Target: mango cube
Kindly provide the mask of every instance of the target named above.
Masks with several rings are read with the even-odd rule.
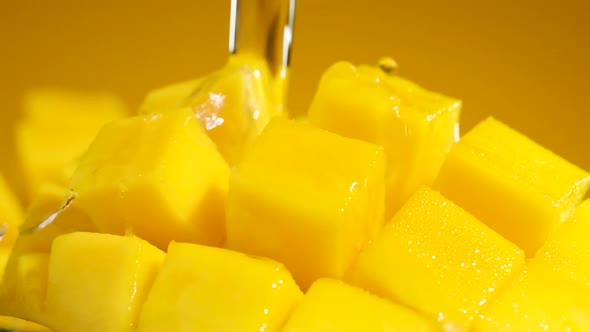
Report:
[[[282,331],[287,332],[321,332],[328,331],[351,332],[364,331],[368,332],[403,331],[438,331],[434,322],[416,313],[411,310],[378,297],[363,290],[333,279],[320,279],[313,283],[301,302],[293,312]]]
[[[172,110],[185,107],[189,97],[198,90],[202,83],[203,79],[199,78],[175,83],[150,91],[144,99],[142,104],[140,107],[140,114],[155,114],[163,111]]]
[[[428,91],[404,79],[394,76],[388,76],[379,69],[366,66],[354,67],[351,63],[341,62],[330,67],[323,76],[309,111],[309,123],[347,137],[359,139],[384,146],[387,159],[386,182],[386,217],[390,218],[419,186],[425,184],[432,184],[447,154],[455,140],[461,106],[461,101]]]
[[[275,95],[271,78],[266,64],[263,59],[250,56],[239,55],[230,57],[228,62],[224,68],[203,78],[176,84],[158,89],[148,94],[141,108],[141,113],[150,114],[184,107],[188,107],[192,109],[210,137],[216,144],[219,150],[229,164],[234,165],[241,159],[244,152],[256,137],[273,117],[282,114],[281,96]]]
[[[374,236],[383,224],[384,196],[384,155],[381,147],[358,140],[342,137],[324,130],[307,126],[291,120],[277,118],[272,121],[259,137],[243,160],[232,173],[229,187],[226,227],[227,231],[226,244],[228,248],[275,259],[285,264],[293,274],[299,285],[305,289],[318,277],[342,277],[359,250]]]
[[[18,253],[49,253],[54,238],[60,235],[78,231],[93,232],[97,231],[96,227],[91,219],[82,211],[77,206],[69,205],[65,210],[58,212],[70,198],[71,192],[63,187],[50,184],[47,184],[40,187],[37,195],[30,205],[26,213],[25,220],[21,227],[22,232],[16,242],[15,249]],[[48,218],[57,213],[53,218],[51,223],[46,223]]]
[[[72,179],[70,187],[77,195],[74,203],[90,216],[100,231],[115,234],[123,234],[130,231],[164,250],[172,239],[215,245],[221,243],[224,235],[224,208],[229,176],[229,168],[211,140],[207,136],[192,111],[187,108],[160,114],[140,116],[114,122],[104,127],[82,159]]]
[[[38,322],[45,322],[45,316],[43,305],[46,293],[47,266],[52,242],[55,237],[69,232],[82,230],[91,231],[96,229],[87,216],[77,209],[71,206],[56,216],[53,222],[42,227],[37,227],[62,206],[67,196],[67,190],[53,185],[43,185],[27,211],[24,223],[20,224],[21,231],[13,246],[7,261],[5,273],[0,289],[0,303],[9,303],[9,310],[4,310],[7,314]]]
[[[18,225],[22,224],[23,220],[23,212],[20,203],[12,190],[5,180],[5,179],[0,173],[0,217],[3,223],[8,223]]]
[[[120,99],[113,95],[106,93],[77,92],[58,89],[40,89],[29,91],[24,99],[24,119],[15,127],[17,153],[20,157],[29,199],[33,198],[41,185],[48,183],[59,185],[67,185],[73,171],[69,164],[74,163],[84,152],[102,126],[106,123],[123,117],[127,112],[126,108]]]
[[[3,282],[6,288],[14,288],[19,282],[19,275],[18,268],[21,257],[30,254],[49,254],[53,240],[60,235],[77,231],[96,231],[96,228],[90,219],[82,212],[78,208],[71,206],[56,215],[51,223],[46,223],[49,217],[60,209],[67,199],[68,191],[55,185],[43,185],[38,194],[29,207],[26,213],[25,221],[20,227],[20,233],[13,246],[7,260]]]
[[[20,228],[25,232],[20,236],[25,236],[30,235],[39,237],[33,241],[38,248],[33,251],[39,251],[48,252],[51,247],[51,240],[41,240],[41,230],[50,228],[59,229],[64,232],[72,232],[76,231],[93,232],[97,231],[96,227],[90,217],[73,204],[70,203],[76,199],[72,192],[64,187],[51,184],[46,184],[41,186],[37,194],[27,209],[24,222]],[[46,224],[48,218],[52,217],[52,223]]]
[[[15,242],[19,233],[18,227],[23,223],[23,213],[20,204],[1,174],[0,175],[0,284],[2,283],[3,275],[9,257]]]
[[[44,305],[47,289],[48,267],[49,256],[47,253],[19,255],[16,261],[14,271],[13,282],[0,285],[0,315],[11,316],[38,323],[45,324],[47,321],[47,316]]]
[[[119,118],[127,114],[128,110],[123,100],[116,95],[108,92],[92,91],[82,91],[54,88],[40,88],[28,90],[23,99],[23,113],[25,118],[38,125],[57,125],[61,124],[67,127],[86,126],[90,126],[93,130],[97,131],[104,125],[105,121],[111,121]]]
[[[539,265],[543,265],[556,272],[561,273],[573,281],[584,287],[590,289],[590,198],[578,207],[572,217],[565,222],[552,233],[545,244],[539,251],[533,260]]]
[[[522,248],[528,257],[532,257],[546,239],[551,229],[556,225],[564,221],[579,203],[590,185],[590,174],[582,170],[537,144],[528,138],[493,118],[488,118],[469,131],[452,150],[441,170],[436,186],[444,195],[471,213],[490,227]]]
[[[470,322],[513,274],[524,265],[524,255],[522,251],[437,192],[427,187],[423,187],[416,192],[385,227],[381,234],[359,256],[351,271],[350,281],[379,295],[412,307],[449,326],[466,328]]]
[[[211,332],[240,331],[279,331],[288,314],[303,295],[289,273],[282,264],[266,259],[252,257],[225,249],[197,245],[172,242],[161,271],[156,280],[141,313],[138,332],[163,331],[207,331]]]
[[[473,332],[518,331],[590,331],[590,291],[570,282],[562,275],[546,269],[533,263],[517,278],[507,287],[501,291],[499,297],[488,306],[475,322],[473,328]]]
[[[49,319],[46,325],[59,332],[100,331],[135,331],[140,308],[149,292],[152,283],[164,259],[165,253],[139,238],[104,234],[78,232],[60,236],[54,240],[49,263],[49,273],[47,287],[46,309]]]
[[[50,330],[43,326],[35,323],[20,319],[8,316],[0,316],[0,330],[8,331],[31,332],[51,332]]]

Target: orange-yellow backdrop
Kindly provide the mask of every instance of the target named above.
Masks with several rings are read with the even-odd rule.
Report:
[[[494,115],[584,168],[590,171],[590,154],[586,145],[590,142],[590,92],[590,2],[583,0],[494,0],[438,0],[299,0],[293,54],[293,71],[290,98],[291,109],[299,113],[305,111],[322,70],[334,61],[346,59],[356,62],[372,62],[385,53],[394,56],[401,65],[401,73],[429,88],[464,99],[462,126],[465,131],[487,115]],[[13,155],[10,126],[19,113],[19,98],[25,89],[37,86],[57,86],[85,89],[111,90],[125,97],[130,107],[136,107],[147,90],[168,83],[202,75],[222,65],[226,57],[229,10],[229,0],[169,0],[165,1],[115,0],[0,0],[0,171],[6,174],[13,185],[19,182]]]

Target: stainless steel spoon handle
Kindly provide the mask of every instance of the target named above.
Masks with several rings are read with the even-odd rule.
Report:
[[[229,54],[238,54],[247,53],[259,56],[266,60],[273,76],[280,77],[285,75],[290,62],[290,56],[294,25],[296,0],[231,0],[231,9],[229,43]]]

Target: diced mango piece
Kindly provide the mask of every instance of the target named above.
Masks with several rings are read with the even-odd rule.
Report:
[[[266,259],[252,257],[225,249],[197,245],[172,242],[160,273],[155,282],[141,313],[138,332],[161,331],[206,331],[210,332],[241,331],[262,331],[266,332],[279,331],[288,314],[303,295],[289,273],[282,264]]]
[[[7,331],[30,332],[50,332],[50,330],[45,327],[41,325],[16,318],[7,316],[0,316],[0,331]]]
[[[64,234],[78,231],[93,232],[97,231],[96,227],[91,219],[75,205],[70,205],[62,211],[60,210],[68,201],[71,197],[72,193],[63,187],[50,184],[46,184],[41,186],[36,197],[31,203],[26,213],[25,222],[21,225],[22,232],[15,245],[15,251],[22,253],[49,253],[53,239],[58,236]],[[48,218],[52,218],[50,223],[48,223]]]
[[[582,170],[537,144],[528,138],[493,118],[488,118],[469,131],[452,150],[441,170],[436,186],[444,195],[471,213],[490,227],[525,250],[528,257],[532,257],[546,239],[551,229],[556,225],[564,221],[579,203],[590,185],[590,174]]]
[[[573,281],[590,290],[590,198],[581,204],[577,209],[570,219],[565,222],[550,235],[548,240],[545,244],[539,251],[533,260],[540,264],[545,265],[550,269],[563,274]]]
[[[231,175],[227,209],[227,247],[248,253],[272,258],[284,263],[293,274],[299,285],[305,289],[318,277],[341,278],[358,252],[377,232],[383,224],[384,196],[384,155],[381,147],[358,140],[347,138],[291,120],[277,118],[270,123]]]
[[[204,79],[200,78],[176,83],[150,91],[145,98],[140,108],[140,114],[153,114],[161,112],[185,107],[189,97],[199,89]]]
[[[301,302],[292,313],[282,332],[323,332],[327,331],[350,332],[364,331],[368,332],[411,331],[415,332],[424,331],[438,331],[434,322],[411,310],[368,293],[363,290],[333,279],[320,279],[313,283]]]
[[[17,260],[20,255],[32,253],[49,253],[53,239],[58,236],[67,233],[78,231],[96,231],[96,228],[91,220],[78,208],[71,205],[63,211],[58,212],[68,199],[69,191],[61,187],[49,184],[41,186],[38,194],[29,207],[26,213],[25,221],[21,226],[21,231],[19,236],[15,243],[6,267],[6,277],[4,281],[9,284],[14,282],[12,271]],[[47,221],[53,218],[51,222]]]
[[[425,184],[432,184],[446,155],[455,141],[461,107],[461,101],[428,91],[402,78],[387,75],[377,68],[362,66],[356,67],[349,63],[343,62],[334,65],[324,73],[309,111],[309,122],[314,125],[348,137],[360,139],[384,146],[387,158],[386,185],[386,217],[390,218],[419,186]]]
[[[44,324],[47,322],[47,317],[44,304],[47,287],[48,265],[49,255],[46,253],[35,253],[17,256],[14,270],[14,283],[0,285],[0,315],[12,316],[34,322]]]
[[[0,173],[0,285],[2,282],[4,271],[14,244],[19,233],[18,227],[20,226],[23,220],[23,213],[20,204],[5,181],[2,175]]]
[[[74,163],[85,151],[100,128],[106,123],[124,116],[127,112],[125,106],[118,97],[105,93],[76,92],[58,89],[31,90],[24,98],[24,117],[16,127],[16,138],[17,152],[20,158],[27,186],[28,198],[32,199],[40,186],[46,183],[51,183],[61,185],[67,185],[71,172],[70,164]]]
[[[22,162],[22,170],[24,174],[27,198],[29,200],[35,197],[40,186],[47,183],[58,185],[67,185],[68,181],[72,174],[68,172],[67,165],[71,163],[85,151],[91,139],[85,140],[78,140],[75,136],[87,134],[87,129],[82,129],[78,132],[75,130],[65,130],[62,128],[41,129],[28,124],[20,124],[17,128],[17,152]]]
[[[476,320],[473,327],[473,332],[519,331],[568,331],[577,332],[590,331],[590,292],[574,283],[569,282],[564,276],[536,265],[532,264],[527,267],[526,271],[509,286],[501,291],[499,296]]]
[[[224,68],[204,78],[172,85],[151,92],[142,105],[141,112],[149,114],[185,107],[189,107],[193,110],[209,136],[217,145],[219,150],[230,165],[236,164],[241,158],[245,150],[273,117],[282,114],[283,105],[280,96],[275,95],[268,68],[264,60],[250,56],[239,55],[230,57],[228,62]]]
[[[68,127],[76,127],[83,126],[96,132],[104,125],[105,121],[111,121],[125,115],[128,111],[126,106],[121,98],[109,92],[91,91],[79,91],[56,88],[41,88],[29,90],[23,98],[23,113],[26,119],[37,125],[62,125]]]
[[[163,252],[139,238],[104,234],[78,232],[60,236],[54,240],[49,263],[49,272],[47,288],[46,309],[49,319],[46,325],[59,332],[100,331],[135,331],[139,312],[165,256]]]
[[[352,269],[350,278],[352,282],[389,299],[400,302],[418,310],[442,322],[448,327],[466,328],[474,317],[479,314],[482,307],[524,263],[524,255],[521,250],[434,190],[424,187],[416,192],[385,227],[380,236],[361,253]]]
[[[8,223],[18,225],[22,224],[23,220],[23,212],[20,203],[9,186],[6,182],[3,176],[0,173],[0,220],[4,223]]]
[[[72,179],[70,187],[77,194],[74,204],[87,213],[102,232],[121,234],[130,231],[164,250],[172,239],[215,245],[221,243],[224,235],[224,208],[229,176],[229,168],[211,140],[207,136],[192,111],[187,108],[160,114],[140,116],[113,122],[103,128],[82,159]]]
[[[37,197],[32,203],[26,214],[25,221],[21,226],[22,230],[14,245],[6,265],[6,270],[0,290],[0,302],[13,303],[8,313],[27,319],[31,319],[39,322],[43,317],[41,307],[45,297],[45,285],[47,277],[47,261],[53,239],[62,234],[82,230],[92,231],[96,229],[90,220],[78,209],[72,206],[56,215],[52,222],[44,225],[41,224],[62,207],[67,195],[67,190],[51,185],[46,185],[41,188]]]

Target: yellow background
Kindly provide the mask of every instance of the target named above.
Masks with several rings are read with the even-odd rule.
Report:
[[[298,114],[306,110],[322,70],[335,61],[345,59],[355,62],[374,62],[382,55],[392,55],[401,65],[400,73],[431,89],[464,99],[461,129],[466,130],[488,115],[494,115],[561,155],[590,171],[589,132],[590,106],[590,1],[506,0],[489,1],[467,0],[354,0],[298,0],[290,101],[291,109]],[[12,150],[10,125],[18,115],[21,92],[30,87],[50,86],[113,91],[125,97],[130,107],[135,108],[147,90],[169,83],[202,75],[222,65],[226,56],[229,13],[229,0],[201,0],[133,1],[115,0],[0,0],[0,171],[7,174],[13,184],[19,182]]]

